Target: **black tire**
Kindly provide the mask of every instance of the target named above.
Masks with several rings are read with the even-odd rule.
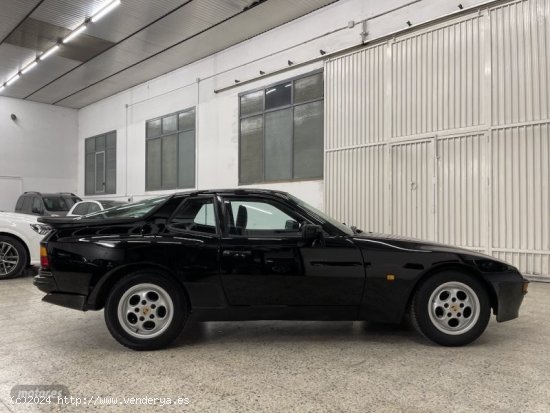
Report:
[[[185,294],[181,286],[174,280],[165,274],[147,271],[129,274],[117,282],[111,291],[107,299],[104,311],[105,322],[112,336],[121,344],[133,350],[155,350],[164,348],[171,344],[182,331],[188,317],[188,308]],[[135,319],[136,325],[140,321],[144,327],[147,322],[155,325],[154,329],[136,328],[132,335],[130,332],[131,322]],[[149,293],[145,293],[145,298],[137,292],[143,292],[151,290],[157,297],[157,301],[148,299]],[[130,304],[132,307],[132,311],[136,311],[136,317],[132,316],[128,310]],[[135,296],[141,296],[136,305],[131,303]],[[126,314],[126,320],[119,317],[119,307],[122,314]],[[161,305],[157,307],[155,303],[159,303],[166,301],[166,305]],[[158,334],[150,337],[146,334]],[[161,311],[164,306],[164,317]],[[173,307],[170,309],[170,299]],[[159,331],[155,332],[158,327]]]
[[[489,297],[483,284],[472,275],[456,271],[446,271],[435,274],[423,282],[417,290],[411,302],[410,309],[410,317],[412,325],[421,335],[438,344],[446,346],[461,346],[473,342],[484,332],[489,322],[491,309]],[[432,296],[434,301],[430,304]]]
[[[13,237],[7,236],[0,236],[0,280],[14,278],[23,275],[24,271],[27,266],[28,260],[28,254],[26,249],[22,243],[17,239]],[[18,261],[16,266],[8,270],[3,266],[2,259],[2,247],[7,248],[6,246],[8,246],[15,250],[17,254]]]

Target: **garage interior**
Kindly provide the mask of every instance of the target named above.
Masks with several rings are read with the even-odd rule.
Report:
[[[71,410],[85,408],[113,411],[183,410],[181,406],[43,406],[12,403],[9,394],[15,385],[65,385],[74,396],[189,397],[184,411],[496,411],[550,411],[550,360],[548,356],[550,276],[550,0],[299,0],[112,0],[0,0],[0,211],[13,211],[20,195],[27,191],[74,193],[84,200],[138,201],[173,192],[237,187],[282,190],[297,196],[342,222],[369,231],[446,243],[486,254],[515,265],[531,282],[518,319],[498,326],[493,319],[484,335],[469,347],[449,348],[436,346],[414,335],[406,323],[396,326],[359,322],[270,321],[189,323],[175,345],[162,352],[133,353],[111,340],[100,312],[81,313],[44,303],[30,276],[0,281],[0,319],[7,328],[0,341],[0,412]]]

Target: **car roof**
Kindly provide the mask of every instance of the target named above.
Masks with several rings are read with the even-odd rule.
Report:
[[[290,195],[286,192],[278,190],[263,189],[257,188],[234,188],[230,189],[220,189],[198,190],[194,190],[182,192],[178,192],[173,195],[178,196],[198,195],[207,194],[240,195],[278,195],[286,198]]]

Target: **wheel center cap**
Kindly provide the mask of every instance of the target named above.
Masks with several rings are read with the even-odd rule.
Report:
[[[150,311],[149,307],[144,307],[143,310],[142,309],[144,315],[147,315]]]
[[[451,305],[451,310],[454,312],[458,312],[459,308],[456,304],[452,304],[454,305]]]

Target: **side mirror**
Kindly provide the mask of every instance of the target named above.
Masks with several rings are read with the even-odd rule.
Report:
[[[303,224],[301,229],[302,235],[303,240],[307,242],[309,241],[313,241],[322,237],[322,227],[318,225],[308,224]]]
[[[299,224],[297,221],[293,220],[287,220],[285,223],[285,230],[290,231],[298,231],[300,228]]]

